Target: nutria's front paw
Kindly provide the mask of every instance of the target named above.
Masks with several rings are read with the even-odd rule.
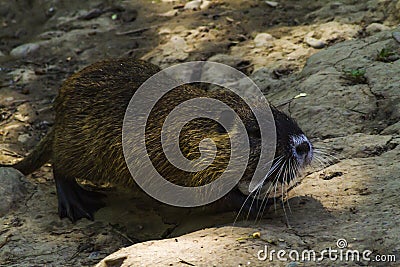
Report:
[[[94,220],[94,212],[106,205],[102,200],[105,196],[104,194],[98,192],[90,191],[84,189],[74,181],[66,181],[58,182],[56,181],[58,200],[58,211],[60,218],[68,217],[72,223],[82,218],[86,218],[90,220]]]

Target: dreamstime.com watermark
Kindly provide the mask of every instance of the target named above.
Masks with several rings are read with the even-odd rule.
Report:
[[[285,249],[278,250],[270,249],[266,244],[263,249],[262,249],[257,252],[257,259],[261,261],[272,261],[276,260],[281,261],[310,262],[320,262],[326,260],[332,261],[349,262],[358,262],[362,261],[367,262],[396,262],[396,255],[392,254],[380,255],[373,255],[373,252],[370,250],[365,250],[361,251],[353,249],[348,248],[348,244],[346,239],[338,239],[335,248],[330,247],[320,251],[310,250],[283,250]]]
[[[174,167],[187,172],[198,172],[204,170],[214,161],[217,150],[216,146],[211,138],[206,138],[199,143],[200,158],[193,160],[189,160],[180,152],[179,135],[183,127],[189,122],[195,119],[204,118],[214,120],[224,127],[229,135],[231,156],[227,167],[218,179],[205,185],[196,187],[183,187],[170,182],[163,178],[153,165],[146,148],[146,127],[150,114],[160,99],[176,87],[192,83],[206,83],[220,86],[237,94],[247,105],[255,116],[261,135],[261,146],[258,164],[248,188],[249,192],[253,192],[263,183],[266,176],[265,170],[269,170],[275,155],[276,137],[274,118],[268,103],[261,91],[251,79],[241,72],[229,66],[214,62],[197,61],[178,64],[160,71],[148,79],[138,88],[130,101],[125,113],[122,130],[122,144],[125,160],[132,176],[136,182],[147,194],[164,203],[181,207],[195,207],[205,205],[217,200],[229,192],[236,186],[246,169],[249,157],[250,147],[247,131],[239,116],[232,107],[219,100],[208,97],[196,97],[178,104],[167,116],[162,126],[161,133],[161,140],[163,152],[167,159]],[[233,114],[236,125],[234,134],[230,134],[229,123],[220,118],[225,111]],[[205,69],[210,75],[201,75]]]

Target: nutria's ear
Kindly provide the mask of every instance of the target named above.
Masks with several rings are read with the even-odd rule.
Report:
[[[218,125],[217,131],[220,133],[226,133],[230,131],[233,128],[235,119],[235,114],[233,111],[229,110],[225,110],[220,113],[219,118],[220,123]],[[224,128],[225,125],[226,128]],[[224,126],[222,126],[223,124]]]

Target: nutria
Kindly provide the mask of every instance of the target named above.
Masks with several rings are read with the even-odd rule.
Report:
[[[55,123],[51,130],[28,156],[12,166],[25,174],[31,173],[48,161],[52,162],[53,171],[58,199],[59,218],[68,217],[72,222],[82,218],[93,219],[93,213],[104,205],[101,193],[87,190],[77,183],[76,179],[88,180],[95,183],[107,182],[112,184],[135,187],[135,183],[127,168],[122,149],[121,132],[124,114],[130,100],[139,86],[160,70],[157,66],[144,61],[129,59],[116,59],[98,62],[87,67],[68,78],[63,84],[55,101]],[[223,101],[232,107],[243,121],[249,136],[250,154],[247,169],[241,179],[245,181],[251,176],[257,163],[260,152],[260,134],[254,115],[237,95],[227,90],[208,91],[190,84],[180,86],[167,94],[158,102],[149,117],[149,122],[146,126],[146,140],[147,150],[155,168],[169,181],[182,186],[198,186],[206,184],[218,178],[225,168],[230,156],[229,150],[230,144],[226,130],[217,123],[208,119],[196,119],[185,125],[180,135],[180,147],[184,155],[190,160],[199,157],[198,143],[206,137],[213,139],[218,149],[215,162],[203,171],[193,173],[180,170],[169,163],[162,151],[160,140],[160,130],[167,114],[179,103],[200,96],[207,96]],[[276,183],[285,183],[295,178],[301,168],[308,164],[312,157],[312,146],[295,121],[275,108],[271,107],[276,126],[277,137],[275,170],[272,171],[268,179]],[[294,168],[289,171],[282,171],[287,161],[291,161]]]

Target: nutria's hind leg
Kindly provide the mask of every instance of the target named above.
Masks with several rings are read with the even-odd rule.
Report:
[[[90,191],[86,190],[79,185],[74,178],[67,177],[62,174],[55,169],[54,170],[54,177],[56,185],[57,194],[58,200],[58,212],[61,219],[67,217],[73,222],[74,222],[82,218],[86,218],[90,220],[94,220],[93,214],[99,209],[105,206],[105,203],[101,200],[106,196],[103,194],[98,192]]]

